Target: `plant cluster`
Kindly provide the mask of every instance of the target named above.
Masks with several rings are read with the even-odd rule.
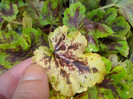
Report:
[[[133,98],[133,31],[133,0],[1,0],[0,3],[0,70],[0,75],[4,71],[11,68],[18,63],[30,57],[34,56],[33,60],[44,67],[48,74],[50,82],[50,99],[67,99],[71,98],[78,99],[124,99]]]

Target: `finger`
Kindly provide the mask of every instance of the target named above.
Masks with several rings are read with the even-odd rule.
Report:
[[[32,64],[32,58],[29,58],[19,63],[9,70],[9,71],[16,79],[20,79],[22,76],[26,68]]]
[[[5,97],[6,99],[10,99],[12,96],[15,90],[19,80],[22,76],[26,68],[31,65],[32,61],[32,59],[30,58],[26,60],[22,62],[21,62],[6,72],[2,75],[0,77],[0,97]],[[0,98],[0,99],[4,99],[2,98]]]
[[[13,99],[48,99],[49,97],[49,88],[48,79],[46,73],[45,73],[43,68],[41,66],[34,64],[33,65],[27,68],[24,74],[24,75],[20,81],[18,86],[13,97]]]

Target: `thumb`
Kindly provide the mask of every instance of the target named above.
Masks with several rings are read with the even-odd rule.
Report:
[[[45,73],[43,68],[42,67],[35,64],[33,64],[27,68],[17,87],[13,97],[13,99],[48,99],[49,97],[49,88],[48,79],[46,73]]]

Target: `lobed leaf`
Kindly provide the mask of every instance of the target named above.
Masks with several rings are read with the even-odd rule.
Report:
[[[93,52],[91,51],[95,52],[98,52],[100,50],[99,45],[98,39],[93,35],[88,35],[87,37],[86,35],[87,42],[88,40],[88,45],[85,50],[85,52]]]
[[[86,12],[85,6],[83,6],[80,2],[76,2],[78,3],[73,4],[72,3],[68,9],[67,7],[64,13],[63,23],[69,27],[70,29],[70,31],[76,31],[77,30],[81,31],[84,29],[82,29],[84,24],[83,21],[85,18],[85,10]]]
[[[18,60],[22,60],[16,56],[20,56],[19,55],[21,56],[21,53],[17,53],[25,50],[28,50],[30,46],[28,44],[20,35],[15,32],[11,31],[12,32],[5,33],[1,33],[0,36],[0,51],[1,55],[0,53],[0,58],[2,61],[0,62],[0,66],[1,65],[9,69],[10,68],[15,64],[16,64],[21,61]]]
[[[106,38],[102,39],[100,44],[101,48],[101,51],[103,51],[111,53],[119,53],[124,56],[125,56],[126,58],[129,53],[129,47],[126,40],[116,41]]]
[[[16,17],[18,13],[18,8],[16,4],[9,4],[11,5],[7,4],[0,3],[0,12],[1,18],[2,18],[7,21],[10,21],[16,19]]]
[[[111,83],[108,83],[104,85],[102,85],[98,86],[102,88],[99,88],[99,95],[98,99],[104,99],[102,98],[109,99],[128,99],[128,97],[127,90],[128,90],[126,86],[123,84],[122,83],[116,84],[113,82],[109,82]]]
[[[77,31],[71,32],[68,35],[68,28],[65,26],[64,26],[57,28],[55,31],[50,33],[49,38],[50,49],[44,46],[39,47],[39,49],[34,52],[33,62],[35,62],[45,68],[46,71],[48,75],[50,83],[51,83],[53,88],[57,91],[61,91],[62,94],[66,96],[72,96],[76,93],[79,93],[87,90],[87,87],[91,87],[95,85],[96,83],[100,83],[104,78],[104,75],[106,71],[102,59],[99,54],[93,53],[89,53],[83,54],[84,51],[86,46],[87,46],[87,41],[83,35],[81,35],[81,33]]]
[[[64,13],[63,23],[69,27],[71,29],[68,31],[76,31],[74,30],[80,31],[83,35],[85,32],[87,36],[88,33],[92,34],[89,32],[93,32],[95,33],[94,31],[98,32],[102,34],[102,33],[105,34],[107,33],[108,35],[111,34],[112,34],[112,32],[110,28],[105,25],[98,23],[93,22],[88,19],[85,15],[85,10],[86,12],[85,6],[83,5],[79,2],[78,2],[74,4],[71,4],[69,8],[68,7]]]
[[[130,28],[130,26],[126,21],[124,18],[124,17],[121,16],[117,17],[117,10],[114,8],[109,8],[105,11],[107,12],[105,12],[100,9],[93,10],[87,15],[88,17],[89,18],[94,21],[96,22],[100,22],[105,24],[111,27],[113,31],[114,31],[116,35],[125,35],[129,32]]]
[[[87,11],[98,8],[99,6],[100,0],[76,0],[73,2],[81,2],[85,7]],[[89,6],[88,7],[88,5],[89,5]]]
[[[129,24],[126,21],[122,16],[117,17],[117,10],[114,8],[108,8],[104,13],[104,11],[100,9],[93,10],[86,16],[90,19],[96,22],[99,22],[103,23],[107,25],[106,27],[107,27],[110,34],[104,34],[102,37],[102,33],[99,33],[99,35],[100,35],[102,39],[98,39],[99,43],[100,41],[100,46],[99,46],[101,51],[105,52],[114,53],[119,53],[124,56],[127,57],[127,56],[129,52],[129,48],[126,40],[124,36],[129,32],[130,28]],[[114,32],[111,31],[111,29],[112,29]],[[111,28],[110,30],[109,28],[111,27]],[[95,36],[98,37],[98,35]]]
[[[114,6],[118,7],[118,9],[119,13],[127,19],[129,23],[133,26],[133,8],[132,4],[133,6],[133,1],[131,0],[107,0],[107,4],[109,4],[113,3],[114,5]],[[118,2],[115,2],[116,1]]]
[[[1,33],[0,36],[0,59],[3,61],[0,61],[0,65],[4,66],[4,67],[9,69],[10,68],[14,66],[16,64],[24,60],[33,55],[33,51],[39,46],[43,45],[47,45],[45,40],[44,38],[44,34],[41,33],[41,32],[31,28],[26,28],[25,30],[24,28],[22,35],[19,34],[13,31],[11,31],[7,33]]]
[[[45,1],[44,4],[43,8],[42,9],[42,14],[39,15],[39,21],[41,25],[49,25],[50,24],[55,25],[59,25],[61,22],[61,17],[59,9],[60,7],[60,0],[47,0],[49,1]]]
[[[79,31],[86,36],[86,38],[88,42],[88,47],[86,48],[86,52],[93,52],[91,51],[95,52],[99,51],[98,41],[97,38],[102,38],[107,36],[113,34],[113,30],[112,32],[111,28],[104,24],[102,24],[95,22],[90,21],[85,15],[85,6],[83,5],[79,2],[78,2],[74,4],[71,4],[69,8],[68,7],[64,13],[63,23],[69,27],[69,31]]]
[[[120,80],[124,78],[127,74],[127,72],[124,67],[121,66],[117,66],[114,68],[113,69],[111,72],[111,78],[115,80],[116,82],[120,82]]]
[[[111,99],[128,99],[128,86],[127,88],[126,84],[119,82],[117,82],[117,80],[113,78],[111,78],[111,75],[115,75],[115,73],[114,74],[110,74],[106,76],[106,77],[103,81],[103,82],[97,85],[97,89],[99,90],[99,94],[98,99],[104,99],[102,98]],[[123,75],[122,72],[124,71],[119,71],[118,69],[119,72],[120,73],[116,74],[118,77],[118,74],[119,74],[120,77],[124,77],[125,72]],[[117,70],[119,67],[118,65],[118,67]],[[120,80],[119,77],[118,79]]]
[[[126,22],[124,18],[120,16],[121,17],[118,17],[114,20],[115,21],[110,24],[108,25],[112,27],[110,28],[114,29],[112,30],[116,32],[116,35],[125,35],[129,32],[130,28],[129,24]]]

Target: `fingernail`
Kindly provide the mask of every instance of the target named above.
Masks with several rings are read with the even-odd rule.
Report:
[[[29,67],[28,68],[25,72],[23,78],[23,80],[42,80],[43,78],[43,73],[44,71],[40,66],[32,64],[34,65]]]

